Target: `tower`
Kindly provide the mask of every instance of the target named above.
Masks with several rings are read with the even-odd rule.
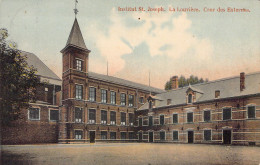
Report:
[[[60,132],[60,136],[59,139],[71,139],[74,135],[74,126],[72,123],[78,122],[77,127],[84,130],[84,123],[85,121],[84,114],[88,112],[85,109],[85,102],[87,96],[87,92],[86,87],[88,76],[88,57],[90,52],[87,48],[84,41],[78,22],[76,16],[68,39],[65,47],[61,50],[62,56],[63,71],[62,76],[62,99]],[[77,118],[74,116],[81,116],[81,120],[77,122]],[[82,136],[84,136],[84,131],[82,131]]]

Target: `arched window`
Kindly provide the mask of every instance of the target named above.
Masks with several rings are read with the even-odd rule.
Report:
[[[188,103],[192,103],[192,94],[189,94],[188,97]]]

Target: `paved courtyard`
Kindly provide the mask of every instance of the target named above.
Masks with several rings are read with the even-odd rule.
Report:
[[[95,144],[68,144],[22,145],[7,145],[1,146],[1,158],[2,164],[63,164],[85,164],[89,165],[94,164],[107,164],[111,165],[126,164],[144,164],[146,165],[161,164],[165,165],[170,164],[201,164],[199,165],[208,164],[253,164],[260,165],[260,147],[238,146],[209,145],[189,144],[174,144],[126,143],[97,143]]]

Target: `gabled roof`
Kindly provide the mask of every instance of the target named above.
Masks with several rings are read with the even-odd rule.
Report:
[[[217,80],[205,83],[192,85],[191,87],[187,87],[176,89],[166,92],[155,95],[163,100],[164,101],[158,101],[158,105],[154,108],[158,108],[168,106],[179,105],[186,104],[186,95],[187,95],[186,91],[190,88],[195,91],[199,92],[200,97],[197,98],[196,102],[204,102],[214,100],[230,98],[245,96],[250,95],[260,94],[260,72],[255,72],[257,73],[246,74],[245,77],[245,89],[242,91],[240,91],[240,76],[239,76],[228,78]],[[216,91],[219,90],[221,95],[217,98],[215,98],[215,91]],[[147,109],[148,105],[144,104],[143,106],[138,109],[141,110]],[[171,99],[171,105],[167,105],[167,99]]]
[[[91,78],[104,81],[107,82],[114,83],[119,85],[126,86],[133,88],[139,89],[147,91],[150,91],[151,89],[151,92],[156,93],[160,93],[164,92],[164,90],[152,87],[150,87],[146,85],[141,84],[130,81],[115,77],[101,74],[90,72],[88,74],[89,78]]]
[[[42,62],[35,54],[23,51],[21,51],[21,54],[27,57],[27,60],[26,60],[29,66],[34,66],[37,70],[37,75],[40,76],[41,80],[42,81],[47,80],[50,84],[61,85],[62,81],[57,75]]]
[[[70,34],[65,47],[62,51],[69,46],[71,46],[81,49],[88,51],[87,47],[86,46],[81,32],[77,19],[75,18]]]

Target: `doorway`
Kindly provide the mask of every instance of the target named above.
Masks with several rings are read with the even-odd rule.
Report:
[[[95,143],[95,131],[91,131],[89,132],[90,134],[90,143]]]
[[[153,142],[153,132],[149,132],[149,142]]]
[[[188,131],[188,143],[193,143],[194,141],[194,132],[192,131]]]
[[[231,130],[223,130],[223,144],[231,144],[231,139],[232,135]]]

